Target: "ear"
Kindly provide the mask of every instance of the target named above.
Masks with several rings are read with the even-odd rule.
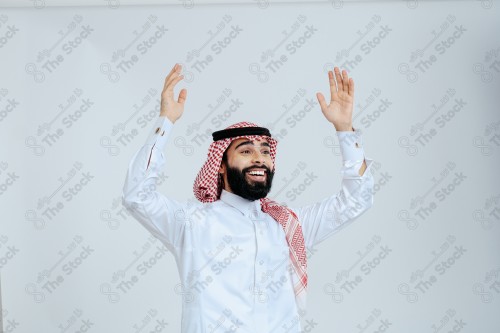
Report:
[[[224,174],[226,170],[225,165],[225,164],[226,163],[222,162],[218,172],[222,174]]]

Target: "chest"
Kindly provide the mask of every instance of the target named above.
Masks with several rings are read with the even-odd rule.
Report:
[[[188,266],[183,269],[210,272],[217,275],[230,271],[244,272],[253,270],[258,280],[259,275],[266,276],[272,275],[276,272],[285,270],[289,260],[289,250],[284,231],[281,225],[268,214],[256,211],[243,215],[239,210],[229,207],[220,209],[207,209],[203,215],[191,214],[190,224],[185,231],[184,247],[183,251],[184,263]]]

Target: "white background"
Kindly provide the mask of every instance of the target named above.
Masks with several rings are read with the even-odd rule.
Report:
[[[170,1],[171,6],[128,6],[118,1],[84,2],[97,7],[74,6],[75,2],[25,1],[18,3],[4,1],[0,13],[0,243],[1,298],[3,327],[6,332],[77,332],[86,328],[91,332],[153,332],[159,320],[167,323],[162,332],[180,332],[181,296],[174,288],[179,282],[174,260],[121,206],[121,192],[129,160],[144,143],[158,115],[159,98],[164,78],[176,62],[183,64],[185,78],[175,90],[188,89],[185,115],[176,123],[165,153],[172,157],[156,187],[160,192],[179,200],[193,200],[192,183],[205,159],[210,140],[200,136],[244,120],[267,126],[279,140],[275,179],[270,198],[295,206],[315,202],[339,190],[341,158],[334,128],[323,116],[314,94],[319,91],[329,98],[327,71],[337,66],[347,70],[356,83],[354,127],[362,131],[366,156],[374,159],[375,195],[374,206],[355,222],[319,245],[311,254],[309,262],[308,326],[312,332],[500,332],[500,197],[498,167],[500,160],[500,116],[499,112],[500,72],[500,3],[496,1],[429,1],[285,3],[257,1],[242,4]],[[118,288],[119,283],[136,275],[139,280],[126,292]],[[301,185],[308,171],[319,177],[309,186]],[[155,264],[142,276],[137,267],[145,261]],[[243,102],[236,112],[228,112],[232,98]],[[303,111],[308,99],[316,103],[310,112]],[[307,166],[292,180],[299,164]],[[276,63],[283,55],[286,59],[279,68]]]

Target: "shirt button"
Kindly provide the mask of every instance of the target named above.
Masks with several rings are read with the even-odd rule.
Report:
[[[261,265],[263,265],[264,261],[262,260],[260,260],[259,263]]]

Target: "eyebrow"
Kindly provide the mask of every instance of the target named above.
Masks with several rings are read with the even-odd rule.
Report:
[[[254,145],[252,141],[246,141],[244,142],[243,142],[239,144],[235,147],[235,150],[241,146],[246,145]],[[261,145],[269,147],[271,146],[266,142],[263,142]]]

